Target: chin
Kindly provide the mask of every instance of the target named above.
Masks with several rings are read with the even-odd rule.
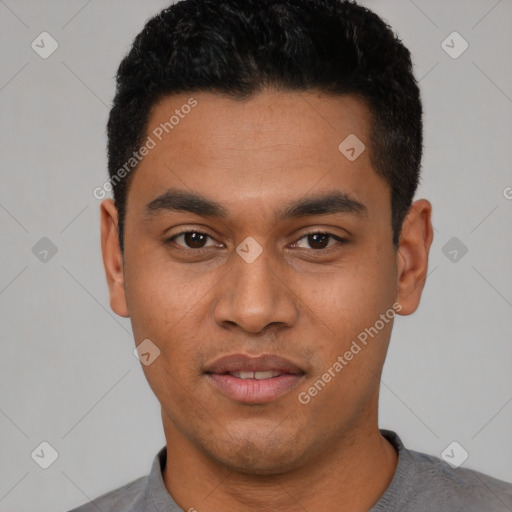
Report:
[[[298,444],[296,439],[284,439],[280,437],[271,438],[265,433],[258,439],[251,433],[242,438],[233,436],[226,438],[221,442],[215,443],[215,450],[211,450],[211,444],[208,450],[212,458],[232,471],[253,475],[277,475],[298,467],[304,456]]]

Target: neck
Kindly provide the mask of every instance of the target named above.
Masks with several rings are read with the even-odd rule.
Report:
[[[398,456],[395,449],[380,433],[376,422],[370,427],[352,429],[344,435],[335,446],[330,446],[329,452],[319,454],[305,464],[280,474],[264,475],[238,473],[213,460],[182,437],[179,432],[164,423],[167,442],[167,463],[163,475],[166,488],[183,510],[194,511],[223,512],[228,509],[240,512],[260,511],[303,512],[307,510],[332,510],[352,512],[367,511],[375,504],[391,482],[398,462]]]

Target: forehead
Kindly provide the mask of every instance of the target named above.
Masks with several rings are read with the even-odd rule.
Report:
[[[310,92],[279,92],[265,91],[242,101],[213,93],[180,94],[166,97],[153,106],[149,117],[146,136],[152,140],[152,148],[138,166],[129,191],[135,202],[149,200],[167,188],[180,188],[213,197],[224,204],[228,210],[243,201],[247,205],[258,202],[261,208],[279,204],[285,197],[290,199],[313,193],[336,189],[347,193],[359,200],[380,194],[384,203],[388,198],[388,185],[373,169],[370,156],[370,137],[371,115],[364,102],[352,96],[333,96]]]

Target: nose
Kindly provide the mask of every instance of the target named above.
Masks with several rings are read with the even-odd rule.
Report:
[[[289,327],[295,324],[299,312],[294,294],[288,287],[284,281],[284,275],[278,271],[278,266],[271,261],[271,257],[265,250],[257,259],[249,263],[236,253],[231,254],[231,270],[219,284],[213,313],[216,324],[224,328],[237,326],[249,333],[259,333],[272,326]]]

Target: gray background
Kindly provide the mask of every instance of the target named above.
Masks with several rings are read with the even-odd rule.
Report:
[[[163,1],[0,0],[0,105],[1,111],[0,264],[0,510],[9,512],[66,510],[147,473],[156,451],[165,444],[158,405],[132,352],[134,345],[129,323],[110,312],[99,247],[99,202],[92,193],[106,178],[105,128],[117,65],[146,19],[168,3]],[[435,240],[431,252],[430,273],[419,312],[410,317],[398,317],[383,377],[380,426],[395,429],[410,448],[438,455],[455,439],[470,453],[464,465],[512,482],[512,343],[512,239],[511,234],[512,188],[512,0],[472,0],[375,0],[364,2],[386,18],[413,53],[416,75],[421,81],[425,110],[425,152],[423,182],[417,197],[428,197],[434,205]],[[44,440],[56,449],[59,458],[45,471],[32,460],[31,453]],[[48,59],[42,59],[30,46],[42,31],[48,31],[60,46]],[[453,60],[440,45],[455,30],[470,44],[466,52]],[[41,262],[32,249],[43,236],[51,240],[58,252]],[[452,248],[458,250],[458,261],[450,261]],[[459,245],[444,247],[455,236]],[[460,242],[469,249],[461,258]]]

